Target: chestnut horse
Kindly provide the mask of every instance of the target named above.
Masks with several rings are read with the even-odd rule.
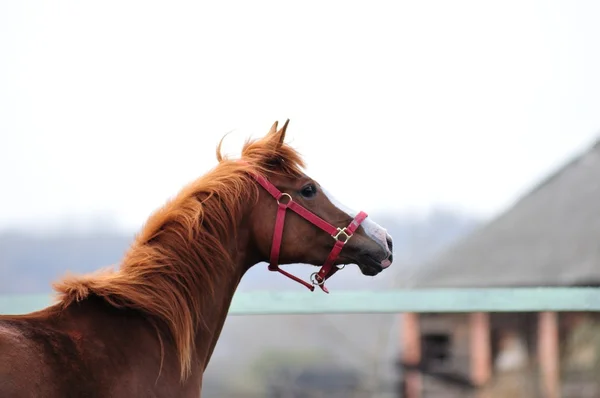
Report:
[[[280,272],[312,289],[317,285],[327,292],[323,283],[345,264],[357,264],[363,274],[373,276],[392,264],[392,241],[386,230],[371,221],[364,212],[355,213],[343,208],[316,182],[302,172],[304,165],[299,153],[284,143],[287,122],[278,130],[276,122],[265,137],[244,143],[241,159],[233,160],[223,157],[218,144],[216,167],[186,187],[174,198],[152,215],[135,239],[118,268],[81,276],[67,276],[53,285],[58,294],[56,304],[37,312],[15,316],[0,316],[0,397],[125,397],[200,397],[202,377],[221,332],[233,295],[244,273],[255,263],[269,262],[269,270]],[[279,264],[302,263],[321,266],[308,283],[280,269]]]

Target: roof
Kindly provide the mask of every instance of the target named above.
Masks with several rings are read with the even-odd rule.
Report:
[[[600,139],[595,144],[543,181],[506,211],[490,222],[477,229],[420,266],[418,272],[410,278],[404,287],[486,287],[600,285]]]

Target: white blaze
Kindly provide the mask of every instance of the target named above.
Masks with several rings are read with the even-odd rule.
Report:
[[[364,220],[361,224],[367,235],[383,248],[388,251],[387,237],[388,235],[386,229],[382,227],[372,220],[370,216]],[[351,209],[346,206],[333,197],[330,192],[321,186],[321,190],[333,205],[350,216],[354,217],[359,213]]]

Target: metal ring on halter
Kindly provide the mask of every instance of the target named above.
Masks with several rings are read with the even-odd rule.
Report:
[[[291,196],[287,193],[281,193],[281,195],[279,199],[277,199],[277,204],[280,205],[288,206],[293,200]],[[281,200],[283,197],[287,197],[288,199],[289,200],[285,203],[282,203]]]
[[[310,279],[314,286],[315,285],[322,286],[325,282],[325,280],[322,280],[320,283],[316,278],[318,274],[319,273],[315,272],[310,275]]]
[[[346,265],[347,264],[340,264],[335,266],[340,270],[344,269]]]

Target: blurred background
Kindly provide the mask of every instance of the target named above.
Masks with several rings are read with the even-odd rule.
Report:
[[[215,146],[225,133],[224,151],[236,156],[246,138],[263,136],[275,120],[291,119],[287,140],[304,155],[309,173],[348,206],[366,211],[394,237],[395,263],[388,271],[374,278],[363,277],[354,265],[348,267],[329,282],[329,290],[448,287],[596,285],[600,278],[600,147],[595,143],[600,137],[600,3],[592,1],[421,2],[261,1],[248,2],[68,1],[0,2],[0,294],[51,293],[50,282],[67,272],[85,272],[118,262],[149,214],[187,183],[216,165]],[[400,364],[406,342],[400,315],[229,316],[206,375],[203,397],[398,397],[404,370]],[[469,314],[421,317],[422,366],[426,366],[423,397],[465,397],[473,391],[461,377],[469,374]],[[538,397],[530,376],[536,373],[536,315],[490,316],[493,380],[488,391],[495,397]],[[562,397],[600,397],[599,374],[600,345],[596,318],[588,314],[560,314]],[[304,288],[258,264],[245,277],[238,290],[298,290]],[[291,265],[291,271],[307,277],[311,271],[302,265]]]

